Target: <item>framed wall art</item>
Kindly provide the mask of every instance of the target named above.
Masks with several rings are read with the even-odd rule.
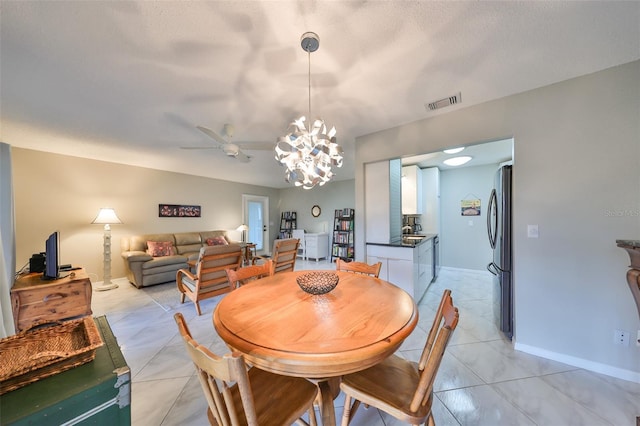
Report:
[[[481,216],[481,199],[465,199],[461,201],[461,216]]]
[[[201,206],[197,205],[185,205],[163,204],[159,204],[159,217],[201,217]]]

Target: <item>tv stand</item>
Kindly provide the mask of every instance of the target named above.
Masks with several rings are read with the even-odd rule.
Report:
[[[28,329],[40,323],[49,323],[92,314],[91,305],[92,289],[90,280],[84,269],[79,269],[63,277],[52,280],[43,280],[43,273],[32,273],[21,276],[15,282],[11,290],[11,300],[16,333]]]

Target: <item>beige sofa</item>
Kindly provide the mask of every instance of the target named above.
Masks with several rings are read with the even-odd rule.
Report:
[[[197,259],[201,247],[208,245],[206,240],[223,236],[228,243],[239,243],[236,241],[230,240],[225,230],[215,230],[213,231],[180,233],[168,234],[151,234],[128,236],[121,238],[121,254],[124,260],[127,277],[132,284],[139,288],[159,284],[176,281],[176,274],[179,269],[188,268],[188,261]],[[171,242],[175,248],[174,254],[158,257],[154,257],[147,252],[149,248],[147,244],[149,241],[156,242]]]

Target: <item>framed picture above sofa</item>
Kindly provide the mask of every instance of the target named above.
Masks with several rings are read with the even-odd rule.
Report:
[[[183,205],[163,204],[159,204],[159,217],[201,217],[201,206],[197,205]]]

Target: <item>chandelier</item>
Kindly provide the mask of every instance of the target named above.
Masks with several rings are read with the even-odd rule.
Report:
[[[322,186],[333,177],[332,166],[341,167],[343,150],[336,142],[336,131],[334,126],[327,133],[327,127],[322,119],[311,120],[311,99],[310,54],[319,48],[319,38],[316,33],[308,32],[301,36],[301,46],[308,54],[308,81],[309,101],[308,112],[309,122],[304,115],[293,121],[288,128],[288,132],[285,136],[279,137],[275,149],[275,157],[286,169],[285,180],[289,183],[293,182],[295,186],[301,186],[305,189],[310,189],[317,185]]]

